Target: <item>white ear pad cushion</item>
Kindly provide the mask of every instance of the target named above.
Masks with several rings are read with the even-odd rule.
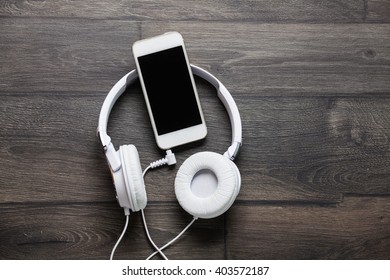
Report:
[[[239,171],[235,164],[227,158],[219,154],[211,152],[200,152],[189,157],[182,165],[179,169],[175,181],[175,193],[179,203],[185,211],[197,218],[203,218],[207,219],[216,217],[222,214],[229,209],[240,191],[241,177]],[[213,172],[217,179],[217,188],[213,193],[206,197],[200,197],[194,194],[191,189],[191,184],[195,174],[202,170],[209,170]]]
[[[122,164],[123,174],[125,181],[127,194],[132,206],[133,206],[131,210],[135,212],[145,208],[147,203],[147,199],[144,182],[142,174],[142,169],[140,163],[138,152],[134,145],[124,145],[119,147],[119,152]]]

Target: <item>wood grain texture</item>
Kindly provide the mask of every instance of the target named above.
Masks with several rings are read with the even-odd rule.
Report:
[[[234,259],[388,259],[390,250],[390,203],[388,197],[348,197],[340,204],[319,207],[311,205],[239,205],[233,208],[227,217],[227,257]],[[245,223],[245,227],[240,226],[241,222]]]
[[[95,93],[101,90],[106,91],[122,76],[130,70],[128,63],[131,59],[131,45],[140,35],[138,22],[127,22],[123,24],[107,21],[99,21],[80,19],[72,20],[60,19],[22,19],[15,21],[0,17],[0,39],[1,43],[0,48],[1,72],[3,76],[1,84],[3,90],[21,92],[37,91],[42,92],[64,91],[69,92],[83,92]],[[119,52],[118,46],[126,46],[126,52]]]
[[[96,135],[98,115],[106,94],[83,94],[43,93],[41,94],[4,94],[0,96],[0,116],[6,124],[2,127],[0,156],[1,168],[0,181],[4,187],[0,189],[3,202],[72,201],[114,201],[114,194],[110,175]],[[109,132],[116,147],[125,144],[135,144],[138,148],[142,166],[146,167],[150,162],[163,157],[163,153],[157,149],[139,85],[130,88],[113,109],[109,125]],[[208,111],[206,118],[211,121],[209,128],[217,132],[210,135],[206,146],[192,145],[194,149],[186,148],[178,154],[178,162],[181,163],[192,153],[206,148],[223,153],[228,146],[231,135],[226,115],[214,91],[203,82],[198,89],[205,95],[204,109]],[[171,170],[170,176],[166,178],[167,169],[159,170],[147,177],[148,182],[153,188],[149,189],[151,201],[157,199],[175,201],[173,191],[173,181],[176,170]],[[218,107],[219,119],[212,115]],[[218,125],[224,125],[225,130],[217,130]],[[224,138],[224,143],[217,144]]]
[[[384,22],[389,23],[390,21],[390,1],[386,0],[368,0],[366,5],[367,13],[366,11],[367,16],[365,17],[372,22]]]
[[[146,37],[177,29],[185,36],[191,62],[209,69],[223,81],[234,94],[271,95],[348,95],[387,92],[390,85],[389,52],[390,39],[388,26],[381,24],[282,24],[227,23],[179,22],[167,22],[163,24],[156,22],[141,23],[132,21],[89,20],[79,19],[19,19],[16,23],[5,18],[0,18],[1,28],[5,30],[0,33],[1,55],[2,87],[11,92],[50,91],[81,91],[93,93],[107,91],[116,80],[134,67],[131,51],[131,45],[139,36]]]
[[[241,192],[230,210],[218,219],[197,221],[179,242],[167,250],[168,257],[179,259],[389,259],[390,127],[390,71],[389,0],[346,1],[182,1],[46,1],[0,0],[0,259],[107,259],[124,223],[123,213],[116,203],[110,175],[96,137],[98,115],[105,96],[116,81],[135,66],[130,47],[135,40],[174,30],[183,33],[191,62],[209,70],[222,81],[231,92],[240,110],[243,127],[243,145],[241,154],[236,161],[242,176]],[[146,212],[152,235],[158,244],[163,244],[178,233],[191,219],[178,205],[173,190],[174,177],[181,163],[193,153],[207,150],[223,153],[231,138],[228,117],[213,88],[201,79],[196,80],[209,132],[206,140],[174,149],[179,164],[172,168],[164,168],[148,173],[145,179],[149,203]],[[113,109],[108,129],[115,145],[136,144],[143,168],[165,154],[156,147],[139,84],[135,84],[128,89]],[[153,250],[146,240],[139,214],[133,214],[130,221],[130,228],[117,254],[119,259],[143,259]]]
[[[390,4],[389,0],[340,1],[334,0],[330,1],[300,0],[295,1],[281,0],[254,0],[242,2],[238,1],[209,1],[205,0],[197,1],[174,0],[168,1],[129,1],[116,1],[108,3],[104,0],[69,1],[57,0],[50,1],[46,0],[41,1],[19,0],[1,0],[0,5],[0,17],[80,18],[97,19],[122,19],[142,21],[186,21],[190,20],[201,21],[229,21],[267,23],[273,22],[282,23],[290,22],[315,23],[333,23],[390,22]]]
[[[242,191],[239,198],[243,200],[304,201],[339,201],[344,193],[367,194],[390,194],[388,166],[384,163],[390,162],[388,147],[390,136],[388,129],[390,104],[390,97],[381,96],[380,98],[274,98],[238,97],[237,101],[243,114],[244,144],[241,155],[237,160],[242,176]],[[97,118],[104,95],[66,95],[62,94],[24,95],[2,95],[0,116],[5,122],[0,139],[2,149],[0,159],[2,170],[8,170],[0,175],[2,182],[7,182],[6,187],[0,189],[4,201],[10,202],[35,201],[110,201],[114,199],[109,174],[95,134]],[[209,129],[208,139],[201,144],[177,150],[178,166],[172,169],[165,168],[148,174],[146,179],[151,200],[164,201],[174,201],[173,184],[178,167],[189,156],[197,151],[208,150],[223,153],[229,143],[230,131],[227,117],[213,90],[199,80],[199,89]],[[163,156],[156,147],[139,87],[134,87],[129,90],[114,109],[110,123],[110,133],[117,147],[121,144],[135,144],[139,150],[142,166],[146,166],[151,162]]]
[[[178,20],[219,21],[226,21],[285,22],[291,21],[312,22],[360,22],[365,20],[365,10],[364,1],[316,1],[312,0],[306,1],[267,0],[265,1],[253,0],[242,2],[230,0],[226,1],[187,1],[183,0],[165,1],[129,1],[119,1],[109,2],[102,0],[94,1],[90,0],[84,1],[38,1],[40,2],[22,0],[16,1],[5,0],[0,7],[0,15],[7,16],[42,17],[61,17],[104,18],[122,18],[147,21],[157,20],[161,21]]]
[[[215,23],[211,25],[197,22],[173,22],[163,25],[153,22],[147,22],[142,25],[142,33],[144,37],[152,36],[167,30],[178,30],[184,35],[189,46],[188,51],[193,62],[203,65],[217,75],[222,81],[226,81],[229,89],[236,94],[253,94],[257,96],[272,95],[349,95],[387,92],[390,87],[389,64],[390,51],[387,47],[390,43],[388,25],[364,24],[293,24]]]
[[[24,204],[1,206],[0,217],[0,259],[109,259],[111,251],[124,226],[125,219],[122,211],[118,208],[116,203],[78,204],[59,204]],[[167,256],[176,259],[187,259],[190,251],[192,259],[201,259],[207,255],[209,259],[224,259],[224,221],[222,217],[211,221],[196,221],[184,236],[172,246],[166,249]],[[151,204],[145,212],[146,219],[148,223],[150,233],[155,243],[162,246],[173,238],[191,221],[191,217],[180,210],[177,204],[163,204],[155,205]],[[116,252],[115,259],[146,259],[154,250],[148,241],[143,227],[140,213],[134,213],[130,219],[128,230]]]
[[[247,144],[244,148],[238,163],[241,168],[243,177],[243,186],[242,199],[274,200],[289,199],[293,198],[297,199],[320,200],[327,200],[331,198],[337,201],[337,196],[344,193],[368,193],[388,194],[390,190],[389,186],[388,167],[386,162],[390,162],[388,150],[388,144],[389,135],[387,131],[389,100],[385,99],[333,98],[329,99],[325,98],[262,98],[252,99],[245,104],[258,104],[242,111],[250,112],[244,123],[244,139]]]

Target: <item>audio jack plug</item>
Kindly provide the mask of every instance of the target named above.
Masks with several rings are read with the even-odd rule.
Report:
[[[176,164],[176,160],[175,155],[171,150],[168,150],[167,149],[165,158],[160,159],[151,163],[150,163],[148,167],[153,169],[164,165],[172,165]]]

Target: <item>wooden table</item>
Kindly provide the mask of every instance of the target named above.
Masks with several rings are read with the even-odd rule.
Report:
[[[390,0],[307,1],[268,0],[264,1],[107,1],[103,0],[67,1],[20,1],[0,0],[0,259],[107,259],[124,225],[123,213],[116,203],[112,181],[96,136],[98,116],[103,100],[114,83],[135,66],[130,47],[137,40],[174,30],[184,35],[190,62],[210,71],[228,87],[237,103],[243,121],[243,147],[237,163],[242,175],[241,192],[230,210],[222,216],[209,220],[198,220],[180,240],[165,252],[171,259],[390,259]],[[173,183],[178,167],[189,155],[206,150],[224,153],[231,136],[228,118],[212,87],[201,79],[196,80],[209,132],[206,141],[174,149],[179,163],[173,168],[165,167],[148,173],[145,180],[149,202],[145,212],[152,237],[161,246],[181,231],[191,218],[177,203],[173,189]],[[115,145],[132,144],[137,146],[143,168],[165,154],[156,147],[139,84],[132,85],[115,106],[110,119],[109,130]],[[146,238],[140,214],[132,213],[128,230],[114,257],[121,259],[145,259],[153,250]]]

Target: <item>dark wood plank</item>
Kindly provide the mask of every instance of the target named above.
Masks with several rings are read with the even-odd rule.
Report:
[[[69,92],[80,91],[95,93],[101,90],[106,90],[122,76],[135,66],[128,66],[131,59],[131,44],[140,38],[139,23],[131,21],[124,22],[118,21],[91,20],[79,19],[20,19],[0,18],[1,31],[0,36],[0,61],[2,77],[1,81],[2,91],[25,92],[43,91],[52,92],[65,91]],[[118,46],[125,47],[123,54]]]
[[[388,114],[390,107],[389,98],[384,96],[374,98],[257,98],[239,99],[244,121],[244,145],[238,161],[242,175],[243,187],[240,198],[245,199],[273,200],[306,198],[308,200],[322,199],[326,200],[331,198],[337,201],[337,196],[343,193],[378,194],[390,194],[390,189],[388,140],[390,136],[388,129],[390,121]]]
[[[153,22],[142,23],[142,31],[143,37],[152,36],[168,30],[176,30],[182,33],[187,43],[187,48],[193,63],[202,65],[210,70],[227,83],[228,88],[234,93],[277,96],[275,95],[335,95],[375,93],[388,92],[390,87],[389,64],[390,52],[386,46],[390,44],[389,25],[385,24],[339,24],[282,24],[220,23],[206,24],[195,22],[170,22],[163,25]]]
[[[102,153],[98,149],[96,134],[97,120],[100,105],[103,99],[72,96],[50,94],[46,95],[28,95],[22,96],[13,96],[1,95],[1,115],[4,124],[0,138],[2,171],[1,176],[1,191],[2,202],[49,201],[86,200],[85,193],[92,200],[101,200],[106,188],[97,187],[104,181],[109,182],[109,178],[104,179],[101,172],[106,169],[104,164],[95,166],[94,162],[101,160]],[[83,111],[83,115],[78,114]]]
[[[242,174],[242,188],[237,200],[225,215],[211,220],[199,220],[166,254],[175,259],[390,259],[390,199],[389,147],[390,71],[389,0],[308,1],[181,1],[50,1],[0,0],[0,259],[107,259],[124,223],[123,213],[115,201],[111,178],[95,134],[100,107],[108,90],[123,75],[134,67],[130,46],[136,40],[172,30],[180,31],[184,37],[191,62],[210,70],[229,88],[237,102],[243,120],[244,146],[237,162]],[[206,150],[222,153],[229,142],[230,132],[227,116],[213,89],[202,80],[196,79],[209,131],[207,140],[176,149],[178,163],[176,167],[159,169],[148,174],[145,180],[148,196],[147,218],[156,243],[161,245],[176,235],[192,218],[177,205],[173,190],[173,182],[178,167],[191,153]],[[109,131],[117,148],[121,144],[135,144],[139,150],[142,167],[164,155],[155,145],[139,85],[133,85],[115,107],[110,120]],[[116,255],[119,259],[143,259],[153,251],[145,236],[139,213],[131,214],[130,227]]]
[[[161,21],[178,20],[217,21],[290,22],[362,22],[365,18],[365,8],[364,1],[349,0],[345,1],[303,1],[270,0],[262,1],[257,0],[245,1],[209,1],[203,0],[190,2],[185,0],[163,1],[119,1],[109,2],[101,0],[95,1],[90,0],[71,2],[55,0],[51,1],[41,1],[37,3],[24,0],[15,1],[5,0],[0,7],[0,16],[27,17],[71,17],[104,19],[109,18],[122,18],[149,21],[156,20]]]
[[[382,96],[354,98],[347,97],[315,98],[237,96],[236,100],[241,111],[244,139],[242,151],[237,160],[242,176],[242,190],[238,200],[285,201],[339,201],[343,193],[370,194],[390,194],[388,164],[390,156],[388,151],[390,96]],[[4,171],[0,175],[2,202],[45,201],[114,201],[111,178],[95,134],[99,112],[105,94],[48,94],[9,94],[0,96],[0,117],[4,122],[0,139],[0,165]],[[198,79],[199,91],[209,131],[205,141],[175,150],[178,162],[175,168],[164,168],[148,173],[146,183],[150,201],[174,201],[173,184],[177,170],[183,161],[193,153],[206,150],[223,153],[230,141],[230,126],[223,108],[211,87]],[[114,108],[109,125],[110,134],[116,147],[123,144],[135,144],[138,149],[142,166],[146,167],[149,163],[164,156],[155,143],[139,86],[135,85],[125,94]]]
[[[390,202],[389,197],[348,197],[341,203],[335,206],[321,207],[310,205],[236,205],[231,209],[227,218],[227,257],[234,259],[390,259]]]
[[[109,259],[111,251],[124,226],[125,218],[122,212],[115,203],[98,204],[71,204],[67,205],[55,204],[21,204],[0,206],[0,259]],[[165,250],[168,258],[177,259],[206,259],[224,259],[224,222],[223,217],[211,220],[196,221],[188,231],[173,245]],[[159,204],[157,205],[149,205],[145,212],[150,233],[155,243],[161,246],[173,238],[191,221],[191,217],[183,211],[175,204]],[[115,255],[115,259],[144,259],[154,252],[145,234],[140,213],[133,213],[130,217],[129,228]]]
[[[390,1],[386,0],[367,0],[367,19],[365,20],[372,22],[386,22],[386,23],[390,22]]]
[[[114,194],[110,174],[96,136],[99,112],[106,94],[44,93],[40,94],[0,94],[0,116],[4,122],[0,139],[0,162],[3,170],[0,174],[0,194],[3,202],[72,201],[114,201]],[[146,167],[149,163],[165,156],[156,146],[139,85],[134,85],[126,93],[114,108],[109,122],[109,132],[117,149],[122,144],[135,144],[138,149],[142,166]],[[206,111],[206,117],[210,124],[209,129],[216,131],[210,135],[203,146],[198,143],[188,147],[179,149],[177,159],[180,165],[191,153],[206,149],[222,152],[227,148],[231,137],[227,115],[219,101],[214,90],[204,83],[199,83],[199,89],[205,96],[204,106]],[[150,200],[161,200],[176,201],[172,190],[175,170],[164,168],[147,176],[148,191],[151,195]],[[224,125],[226,130],[216,129],[219,125]]]
[[[142,37],[152,36],[170,30],[177,30],[182,33],[186,41],[191,62],[208,69],[222,80],[233,93],[275,96],[280,95],[329,95],[340,94],[345,95],[388,92],[390,85],[390,75],[389,69],[390,53],[386,46],[390,44],[389,26],[385,24],[345,24],[339,25],[329,24],[270,24],[232,23],[168,22],[164,24],[150,22],[142,24],[142,36],[137,22],[129,21],[117,21],[50,19],[20,19],[16,22],[7,18],[0,18],[0,22],[3,30],[0,34],[1,47],[2,83],[3,88],[10,92],[53,91],[83,91],[92,93],[107,90],[120,77],[135,66],[131,52],[131,43]]]

